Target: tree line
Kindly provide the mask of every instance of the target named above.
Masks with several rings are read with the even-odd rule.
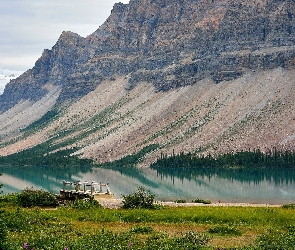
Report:
[[[155,163],[151,164],[151,168],[155,169],[164,168],[295,168],[295,152],[290,150],[282,151],[275,148],[271,150],[267,150],[266,152],[262,152],[259,148],[252,151],[244,151],[221,154],[214,156],[210,154],[206,155],[201,155],[193,153],[187,153],[173,154],[169,156],[161,154]]]

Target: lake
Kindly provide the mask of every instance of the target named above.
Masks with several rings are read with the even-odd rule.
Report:
[[[165,171],[160,171],[149,169],[141,169],[129,168],[121,170],[113,170],[97,168],[90,169],[82,168],[76,168],[58,169],[51,167],[0,167],[0,182],[4,186],[0,189],[5,193],[12,193],[17,192],[28,187],[52,191],[57,194],[62,187],[62,181],[94,181],[98,182],[109,183],[111,192],[115,194],[115,198],[121,198],[122,194],[130,194],[140,186],[144,187],[156,195],[156,200],[173,201],[177,199],[183,199],[189,202],[197,198],[209,199],[213,202],[231,202],[279,204],[295,203],[295,170],[239,170],[235,169],[227,170],[183,170],[181,169]]]

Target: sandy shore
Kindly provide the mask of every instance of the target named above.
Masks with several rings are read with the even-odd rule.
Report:
[[[170,202],[156,201],[156,204],[159,204],[165,206],[177,207],[182,206],[188,207],[197,206],[204,206],[223,207],[235,207],[233,206],[242,207],[280,207],[281,205],[264,204],[260,204],[240,203],[213,203],[209,204],[195,203],[180,203]],[[122,207],[123,203],[122,204],[122,199],[99,199],[99,203],[105,208],[117,209],[121,207]]]

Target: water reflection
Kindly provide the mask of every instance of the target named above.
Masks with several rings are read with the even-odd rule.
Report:
[[[4,193],[18,192],[27,187],[33,187],[37,189],[49,190],[58,193],[62,186],[62,180],[73,181],[84,181],[109,182],[111,190],[115,195],[116,198],[120,198],[122,194],[128,194],[134,191],[139,186],[143,186],[156,194],[157,199],[164,200],[186,199],[188,201],[198,198],[208,199],[214,202],[240,202],[263,203],[276,204],[295,203],[295,170],[248,170],[236,169],[226,170],[222,169],[212,170],[205,170],[169,169],[169,171],[146,169],[126,168],[114,170],[96,168],[92,169],[82,168],[77,168],[59,169],[52,167],[0,167],[0,172],[4,174],[0,178],[0,182],[4,185],[2,189]]]

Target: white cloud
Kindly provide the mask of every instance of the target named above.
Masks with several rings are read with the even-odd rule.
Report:
[[[1,18],[0,27],[0,67],[13,69],[26,70],[33,67],[35,62],[41,55],[44,49],[51,49],[56,42],[62,31],[72,31],[84,37],[94,32],[107,18],[110,14],[113,6],[116,2],[128,3],[130,1],[123,0],[49,0],[0,0],[0,14]]]
[[[4,69],[0,68],[0,96],[3,93],[5,86],[11,79],[14,79],[23,73],[22,71],[16,71]]]

